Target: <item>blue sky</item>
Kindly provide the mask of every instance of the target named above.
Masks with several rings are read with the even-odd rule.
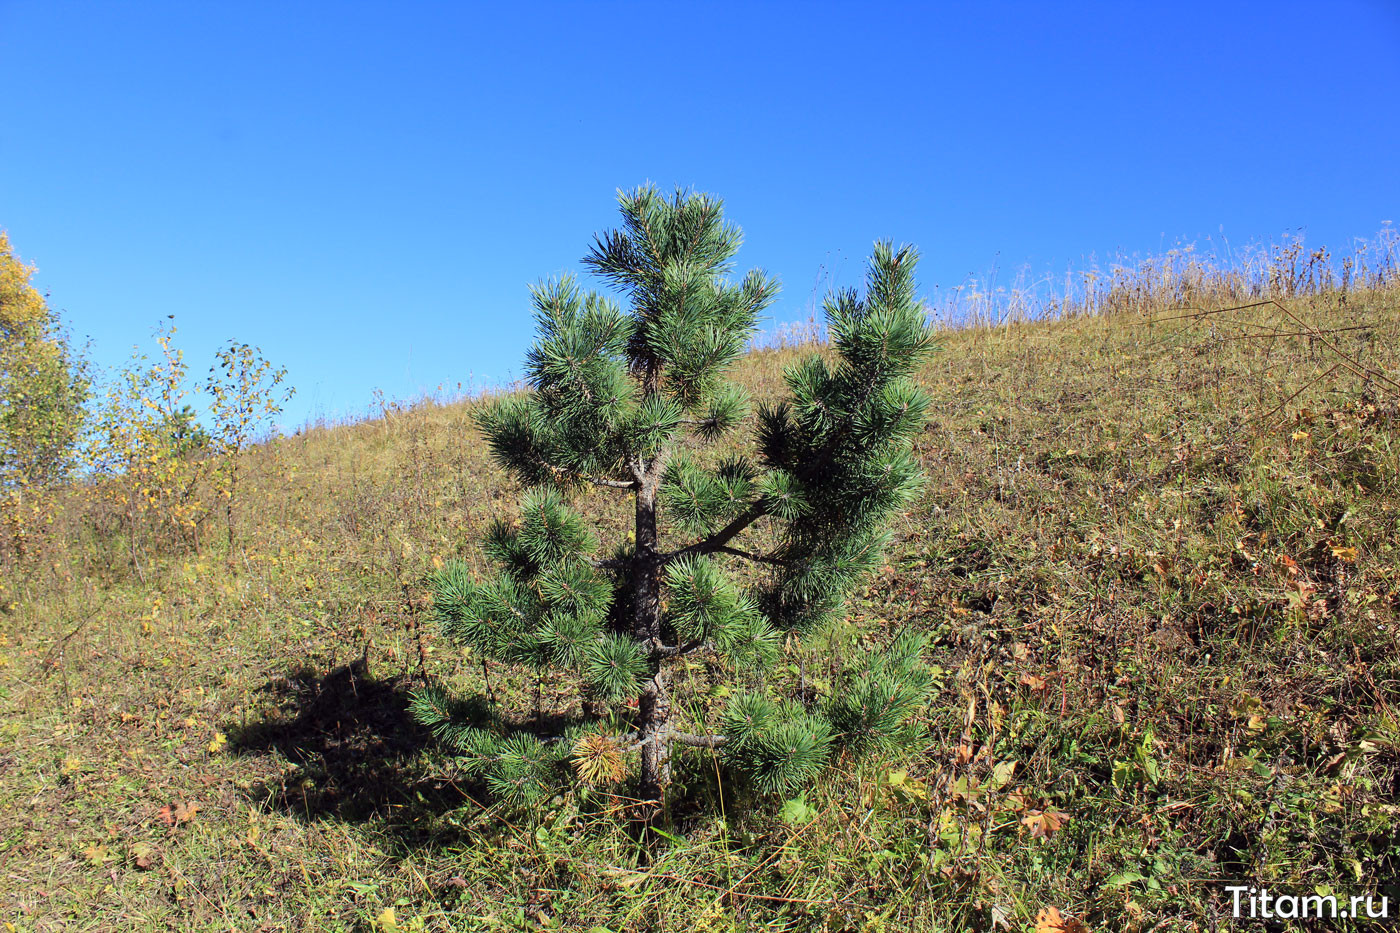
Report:
[[[1052,273],[1115,253],[1158,253],[1182,241],[1246,243],[1302,232],[1310,244],[1343,248],[1400,215],[1400,2],[1389,0],[1338,2],[835,4],[726,3],[428,4],[0,2],[0,53],[6,90],[0,133],[0,222],[23,257],[40,265],[37,283],[101,365],[118,364],[171,313],[194,372],[202,372],[227,337],[258,343],[300,390],[283,423],[363,413],[375,388],[396,399],[444,385],[496,383],[515,377],[531,334],[527,284],[578,267],[594,232],[615,225],[615,190],[648,181],[715,192],[747,236],[739,267],[762,266],[785,283],[774,320],[804,319],[818,284],[858,285],[864,257],[877,237],[915,243],[922,249],[921,285],[931,296],[998,269]]]

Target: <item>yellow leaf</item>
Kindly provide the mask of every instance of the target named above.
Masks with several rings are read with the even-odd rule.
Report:
[[[928,795],[925,783],[919,780],[910,778],[906,770],[901,769],[890,771],[887,776],[888,787],[904,800],[926,800]]]
[[[1354,547],[1345,547],[1334,544],[1331,548],[1331,552],[1336,559],[1348,563],[1353,563],[1357,561],[1358,557],[1358,550]]]
[[[93,865],[101,865],[107,861],[113,856],[105,845],[95,844],[85,848],[82,853],[85,858]]]
[[[209,753],[216,753],[222,749],[227,743],[227,739],[225,734],[221,732],[217,732],[207,746]]]
[[[380,930],[387,931],[395,931],[399,930],[399,925],[396,917],[396,913],[394,907],[388,907],[381,912],[376,919],[376,924]]]

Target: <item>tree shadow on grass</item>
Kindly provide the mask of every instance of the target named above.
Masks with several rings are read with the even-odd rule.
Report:
[[[378,679],[370,675],[363,660],[322,673],[308,665],[272,679],[260,689],[276,698],[283,712],[264,721],[225,729],[232,752],[251,756],[275,752],[294,765],[280,776],[255,784],[248,793],[251,799],[307,820],[332,819],[348,822],[380,821],[405,844],[428,842],[443,831],[441,815],[473,803],[467,788],[430,777],[421,752],[432,744],[432,736],[409,713],[410,681],[400,677]]]
[[[493,806],[491,793],[474,779],[447,780],[434,764],[436,740],[408,711],[413,682],[402,676],[375,678],[361,659],[325,672],[307,665],[270,679],[260,690],[273,698],[281,711],[260,722],[225,727],[232,753],[251,757],[275,754],[292,765],[247,790],[249,799],[301,819],[374,824],[400,851],[462,844],[465,839],[501,832],[502,822],[519,823],[524,815]],[[681,829],[713,812],[720,797],[712,761],[690,762],[688,778],[674,786],[662,825]],[[569,714],[548,714],[530,723],[545,733],[560,734],[576,720]],[[589,810],[621,812],[616,801],[600,797]],[[618,815],[609,823],[631,831],[640,828]],[[636,793],[631,787],[620,790],[624,798]]]

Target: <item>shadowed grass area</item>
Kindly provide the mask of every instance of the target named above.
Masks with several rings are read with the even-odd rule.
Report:
[[[617,814],[628,788],[555,799],[535,812],[506,812],[440,761],[405,711],[406,691],[425,676],[511,700],[504,706],[564,718],[578,700],[570,686],[462,655],[427,626],[424,576],[451,557],[487,569],[475,546],[487,521],[514,508],[516,493],[485,454],[465,403],[408,405],[361,424],[306,430],[248,454],[241,552],[152,553],[137,574],[72,511],[59,519],[52,548],[13,579],[16,606],[0,620],[0,919],[21,929],[830,930],[1028,929],[1049,905],[1101,929],[1208,930],[1224,924],[1235,879],[1293,892],[1375,893],[1400,868],[1400,404],[1400,292],[1393,287],[1326,290],[1219,315],[1176,311],[1151,295],[1116,313],[950,331],[921,378],[934,397],[933,422],[918,444],[930,487],[903,521],[882,573],[852,602],[847,620],[788,650],[770,687],[782,695],[820,698],[843,652],[908,626],[932,634],[941,678],[916,758],[848,765],[795,801],[751,801],[721,780],[707,751],[689,749],[679,764],[669,850],[645,867]],[[758,399],[779,393],[783,367],[818,345],[754,349],[737,374]],[[624,534],[631,504],[622,497],[586,500],[604,537]]]

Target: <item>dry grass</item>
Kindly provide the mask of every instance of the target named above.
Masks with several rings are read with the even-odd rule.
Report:
[[[645,869],[606,798],[559,798],[541,812],[508,815],[437,772],[403,706],[406,687],[423,674],[478,686],[483,672],[424,627],[422,578],[443,558],[482,561],[474,546],[488,518],[513,510],[517,493],[487,458],[463,403],[421,402],[354,425],[310,429],[259,448],[248,457],[243,550],[230,567],[222,551],[158,555],[138,575],[70,514],[55,550],[19,580],[0,646],[0,919],[22,930],[223,929],[935,930],[1029,928],[1037,911],[1052,904],[1100,929],[1215,929],[1230,904],[1222,886],[1239,877],[1292,890],[1366,891],[1394,879],[1400,850],[1400,583],[1400,438],[1397,403],[1400,288],[1352,279],[1237,312],[1182,316],[1154,292],[1051,321],[953,329],[922,378],[934,397],[934,422],[919,445],[931,482],[922,503],[907,516],[883,574],[853,601],[848,623],[797,646],[771,686],[790,691],[850,645],[910,625],[933,634],[943,676],[920,754],[841,771],[787,811],[734,798],[698,755],[678,796],[674,847]],[[745,358],[736,376],[759,397],[780,392],[782,367],[813,346],[779,339]],[[626,503],[602,499],[595,514],[604,537],[622,530]],[[534,696],[524,673],[493,669],[494,690]]]

